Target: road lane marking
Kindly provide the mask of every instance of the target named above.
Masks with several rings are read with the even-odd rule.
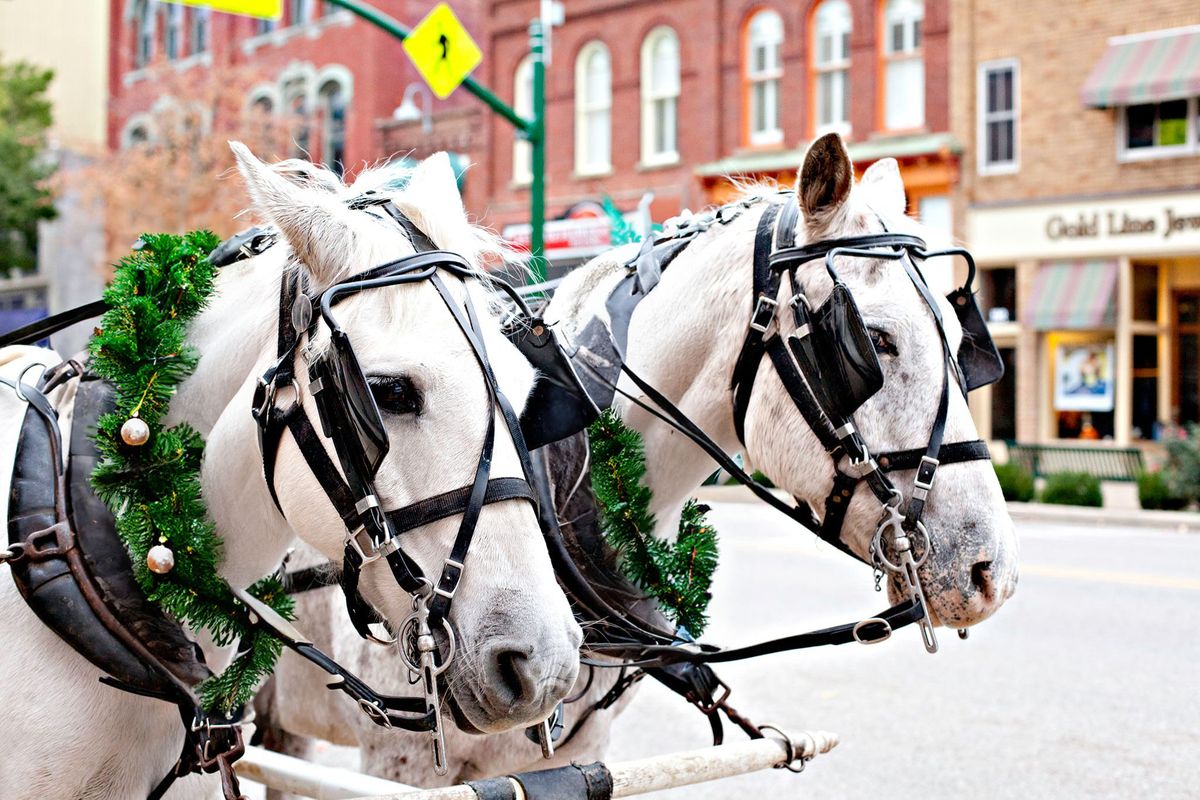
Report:
[[[1200,579],[1142,573],[1137,573],[1084,568],[1064,567],[1024,563],[1019,566],[1020,575],[1070,579],[1155,588],[1179,589],[1200,591]]]
[[[1020,562],[1019,567],[1020,574],[1061,579],[1075,580],[1143,587],[1200,591],[1200,579],[1186,577],[1075,567],[1063,567],[1044,564]],[[745,552],[797,555],[823,561],[844,561],[844,555],[830,547],[815,550],[813,544],[795,540],[766,539],[731,542],[732,547]]]

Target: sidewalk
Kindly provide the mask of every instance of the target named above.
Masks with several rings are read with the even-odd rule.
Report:
[[[1014,521],[1033,521],[1094,527],[1130,527],[1189,533],[1200,533],[1200,512],[1153,511],[1137,509],[1124,509],[1077,507],[1038,503],[1022,503],[1012,502],[1007,505]],[[707,502],[744,503],[759,502],[749,489],[740,486],[703,486],[696,494],[697,499]],[[775,494],[782,499],[788,500],[787,494],[776,489]]]

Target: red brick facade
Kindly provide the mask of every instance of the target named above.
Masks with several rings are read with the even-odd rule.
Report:
[[[785,178],[794,172],[814,129],[810,65],[816,0],[661,0],[652,4],[619,0],[574,0],[567,4],[565,24],[553,31],[553,61],[547,72],[547,216],[554,218],[576,203],[609,194],[623,211],[631,209],[646,190],[655,193],[653,216],[659,220],[684,208],[695,209],[721,197],[716,182],[697,176],[697,166],[770,150],[779,153],[780,169],[755,169],[742,174]],[[681,89],[678,104],[678,164],[647,167],[640,164],[640,47],[647,34],[659,25],[670,26],[679,38]],[[780,120],[783,142],[768,148],[746,145],[743,76],[746,22],[762,7],[775,10],[783,20]],[[612,93],[612,173],[586,178],[574,174],[575,60],[581,48],[595,39],[604,42],[611,55]],[[850,141],[880,143],[874,150],[887,155],[882,108],[882,1],[850,0],[852,19]],[[514,70],[528,51],[528,23],[538,12],[539,0],[492,0],[488,14],[489,32],[481,78],[507,101],[512,101]],[[949,129],[949,0],[927,0],[924,5],[925,125],[918,133],[946,133]],[[487,221],[496,227],[528,218],[528,188],[513,185],[512,129],[502,119],[488,117],[489,144],[478,170],[486,175]],[[951,152],[922,153],[922,168],[931,158],[937,167],[930,191],[946,192],[957,175],[957,157]]]
[[[284,17],[270,33],[260,33],[257,20],[248,17],[212,12],[207,54],[189,53],[187,35],[179,58],[172,63],[165,57],[164,28],[168,4],[158,3],[154,56],[146,67],[135,68],[137,27],[133,16],[134,0],[111,0],[110,55],[110,90],[108,136],[110,147],[118,148],[130,118],[151,108],[172,81],[227,81],[233,75],[250,90],[278,87],[289,75],[310,81],[349,76],[349,99],[346,116],[345,164],[351,168],[418,147],[419,141],[391,140],[392,150],[384,151],[378,123],[389,118],[404,96],[406,87],[420,79],[398,40],[347,12],[315,0],[308,2],[310,18],[298,25],[291,18],[297,3],[287,2]],[[428,12],[433,3],[416,0],[371,0],[374,7],[411,26]],[[457,13],[477,40],[484,41],[477,27],[476,3],[459,1],[454,4]],[[446,101],[433,100],[434,116],[474,105],[473,99],[461,91]],[[185,33],[197,9],[183,6]],[[459,137],[455,144],[461,151],[475,145]]]

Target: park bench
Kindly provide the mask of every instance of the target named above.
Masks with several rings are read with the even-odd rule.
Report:
[[[1083,472],[1108,481],[1133,481],[1145,469],[1142,453],[1138,448],[1121,448],[1101,445],[1091,446],[1075,446],[1028,444],[1009,441],[1007,445],[1009,461],[1020,465],[1036,477],[1040,477],[1059,472]]]

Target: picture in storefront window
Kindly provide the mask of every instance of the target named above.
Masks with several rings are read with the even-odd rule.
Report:
[[[1113,373],[1114,357],[1113,344],[1109,343],[1061,344],[1057,348],[1056,361],[1055,408],[1060,411],[1112,411],[1114,407],[1114,378]]]

